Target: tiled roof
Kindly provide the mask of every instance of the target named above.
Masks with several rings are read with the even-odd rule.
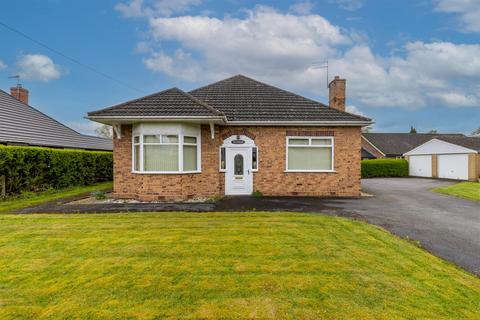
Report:
[[[441,137],[436,138],[440,140],[441,140],[470,149],[480,152],[480,137],[476,137],[456,136],[443,136]]]
[[[369,119],[330,108],[323,104],[303,97],[298,95],[241,75],[238,75],[200,88],[189,92],[194,96],[226,114],[228,120],[233,121],[371,121]]]
[[[163,91],[117,105],[104,109],[88,113],[88,116],[109,116],[113,117],[120,116],[133,116],[137,117],[141,116],[150,117],[155,116],[174,117],[203,116],[208,117],[217,116],[222,116],[223,114],[187,93],[177,88],[172,88]]]
[[[112,140],[103,138],[80,134],[34,108],[28,105],[23,103],[0,89],[0,144],[16,144],[38,146],[68,148],[95,150],[113,150]]]
[[[373,145],[387,156],[400,156],[409,151],[434,138],[442,138],[457,137],[459,138],[466,137],[462,134],[426,134],[418,133],[414,134],[406,133],[363,133],[363,136]]]
[[[223,115],[230,121],[275,122],[279,121],[292,122],[316,121],[337,122],[370,122],[370,119],[330,108],[321,103],[308,99],[298,95],[241,75],[232,77],[200,88],[187,93],[175,88],[105,109],[88,113],[89,117],[128,117],[155,116],[159,117],[184,116],[216,116]]]

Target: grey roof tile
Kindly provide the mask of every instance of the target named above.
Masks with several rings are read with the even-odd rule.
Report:
[[[222,113],[187,93],[177,88],[172,88],[120,104],[104,109],[88,113],[88,116],[109,116],[113,117],[120,116],[147,116],[186,116],[203,116],[207,117],[218,116],[222,116]]]
[[[388,156],[400,156],[409,151],[434,138],[439,138],[460,137],[458,138],[466,137],[462,134],[428,134],[418,133],[414,134],[406,133],[363,133],[363,136],[378,149]]]
[[[96,116],[110,116],[115,117],[136,116],[156,116],[160,117],[175,116],[214,116],[225,115],[229,121],[260,121],[264,122],[283,121],[337,121],[369,122],[370,119],[330,108],[321,103],[255,80],[242,75],[238,75],[197,89],[186,93],[176,88],[164,91],[105,109],[88,113],[89,117]]]
[[[441,140],[467,148],[480,152],[480,137],[476,137],[456,136],[442,136],[437,139]]]
[[[55,120],[36,109],[28,105],[23,103],[0,89],[0,143],[5,144],[20,144],[37,146],[84,149],[95,150],[112,150],[113,147],[111,139],[90,136],[81,134]]]

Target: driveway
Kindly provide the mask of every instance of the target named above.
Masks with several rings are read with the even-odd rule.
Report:
[[[363,190],[376,196],[359,199],[282,198],[267,198],[255,199],[230,198],[219,204],[220,210],[246,210],[250,209],[263,210],[281,210],[311,212],[319,212],[327,214],[359,218],[373,224],[378,225],[401,237],[419,241],[422,247],[436,255],[452,262],[480,276],[480,203],[435,193],[429,190],[438,187],[453,184],[454,182],[430,179],[412,178],[389,178],[387,179],[368,179],[362,181]]]

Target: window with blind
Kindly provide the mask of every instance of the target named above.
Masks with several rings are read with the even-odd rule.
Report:
[[[334,170],[333,161],[333,137],[287,137],[287,171],[298,172],[331,172]]]
[[[133,137],[133,169],[135,172],[156,173],[177,173],[199,172],[198,160],[199,156],[198,137],[184,135],[170,134],[144,134]]]

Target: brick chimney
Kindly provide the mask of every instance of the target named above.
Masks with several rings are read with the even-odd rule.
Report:
[[[341,80],[339,76],[335,76],[334,80],[331,81],[329,85],[329,107],[342,111],[345,111],[346,99],[346,79],[342,79]]]
[[[24,88],[23,88],[20,84],[15,87],[11,87],[10,90],[11,96],[12,96],[17,99],[26,104],[28,104],[29,96],[29,91]]]

